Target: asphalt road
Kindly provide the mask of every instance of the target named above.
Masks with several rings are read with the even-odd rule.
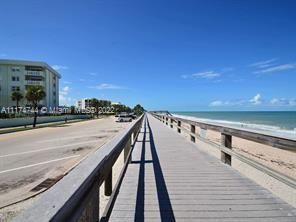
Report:
[[[130,123],[116,123],[114,117],[110,117],[105,119],[92,120],[39,129],[0,135],[0,208],[7,205],[23,199],[42,191],[37,189],[33,191],[31,190],[48,178],[55,178],[63,175],[77,164],[84,158],[89,155],[109,140],[121,130],[125,128]]]

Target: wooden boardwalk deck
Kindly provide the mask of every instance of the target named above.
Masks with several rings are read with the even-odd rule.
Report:
[[[233,222],[246,221],[267,222],[296,221],[296,213],[295,209],[254,182],[243,176],[229,166],[222,163],[217,159],[200,150],[197,145],[192,143],[163,125],[149,114],[143,125],[132,154],[132,160],[127,169],[110,217],[110,221],[211,221]]]

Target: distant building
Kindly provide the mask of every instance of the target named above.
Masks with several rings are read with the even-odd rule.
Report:
[[[75,105],[76,107],[77,108],[81,110],[85,110],[87,108],[91,107],[91,99],[85,98],[84,99],[78,100]]]
[[[38,85],[44,87],[44,91],[46,92],[46,97],[39,103],[42,105],[48,107],[55,107],[59,106],[59,80],[62,76],[60,74],[46,63],[42,62],[29,61],[15,60],[0,60],[0,107],[11,107],[16,105],[16,102],[11,99],[11,96],[14,91],[19,91],[25,96],[26,91],[29,86],[34,86]],[[29,105],[28,101],[25,98],[20,101],[19,106],[24,106]]]
[[[119,102],[111,102],[111,105],[123,105]]]

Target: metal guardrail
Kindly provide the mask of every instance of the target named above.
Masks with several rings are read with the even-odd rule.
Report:
[[[142,115],[130,126],[122,132],[117,135],[112,141],[104,145],[93,154],[83,161],[55,185],[47,191],[28,209],[17,217],[14,221],[36,221],[40,222],[51,221],[99,221],[100,215],[99,209],[100,199],[100,187],[104,181],[105,183],[105,196],[111,196],[113,192],[112,187],[112,167],[123,150],[125,166],[130,160],[130,154],[136,138],[140,130],[144,115]]]

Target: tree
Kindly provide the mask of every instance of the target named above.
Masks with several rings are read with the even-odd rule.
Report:
[[[103,113],[107,113],[109,109],[107,108],[111,106],[111,101],[105,100],[99,100],[100,105],[101,109],[102,114]]]
[[[114,104],[113,106],[116,113],[126,112],[130,112],[133,110],[131,108],[122,104]]]
[[[95,108],[95,111],[98,118],[99,116],[100,108],[100,104],[99,100],[96,99],[96,98],[92,98],[94,99],[91,99],[91,106]]]
[[[145,112],[145,109],[139,104],[137,104],[133,109],[134,114],[138,115],[138,116],[144,113],[142,112]]]
[[[11,96],[12,100],[15,100],[16,101],[16,105],[17,111],[18,113],[19,101],[23,99],[23,97],[22,93],[21,93],[17,91],[16,91],[14,92],[13,92]]]
[[[95,108],[97,116],[98,118],[100,113],[104,113],[107,112],[108,109],[106,108],[111,105],[111,101],[105,100],[99,100],[95,98],[94,97],[91,101],[91,106]]]
[[[35,129],[36,125],[38,112],[38,107],[39,103],[46,95],[46,94],[42,86],[30,86],[27,90],[26,97],[27,101],[31,103],[34,110],[34,119],[33,126]]]

